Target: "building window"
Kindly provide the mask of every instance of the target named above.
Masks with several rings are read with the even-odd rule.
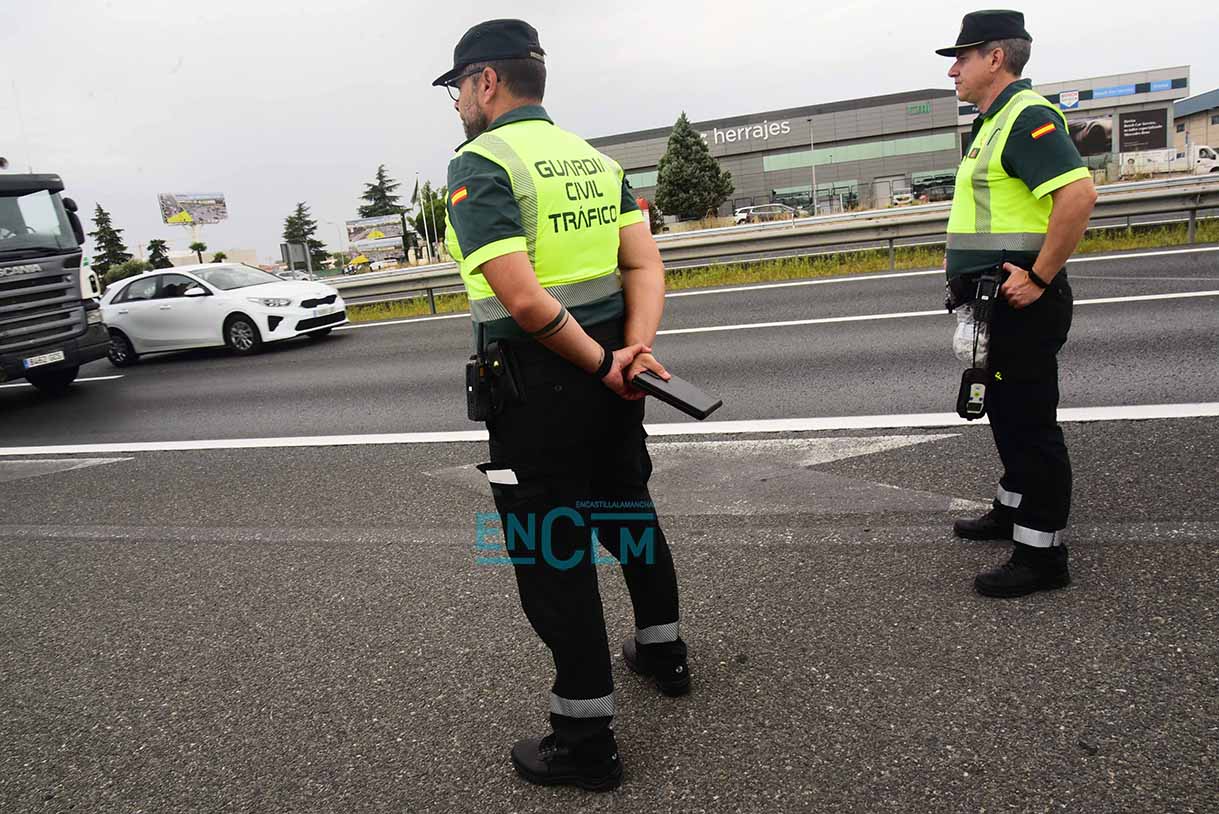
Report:
[[[957,150],[957,133],[940,133],[936,134],[889,140],[882,140],[855,144],[818,147],[812,155],[806,150],[771,155],[763,157],[763,168],[766,172],[804,168],[816,165],[823,165],[941,151]]]
[[[1185,130],[1185,123],[1176,123],[1176,133],[1183,133]]]
[[[647,171],[638,171],[627,173],[625,177],[630,186],[635,189],[647,188],[656,186],[658,179],[658,170],[649,170]]]
[[[1210,123],[1213,125],[1219,125],[1219,115],[1213,115],[1211,118]]]

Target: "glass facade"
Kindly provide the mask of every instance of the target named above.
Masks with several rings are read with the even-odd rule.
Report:
[[[658,178],[658,170],[650,170],[627,173],[625,177],[632,188],[637,189],[656,186]]]
[[[766,172],[805,168],[812,166],[866,160],[958,149],[958,137],[956,133],[935,134],[897,139],[873,141],[855,144],[818,147],[814,151],[804,150],[765,156],[763,160],[763,168]]]

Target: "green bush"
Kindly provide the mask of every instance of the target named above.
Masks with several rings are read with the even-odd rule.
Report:
[[[104,276],[102,282],[107,285],[114,282],[139,274],[152,269],[152,265],[146,261],[138,259],[132,259],[111,268]]]

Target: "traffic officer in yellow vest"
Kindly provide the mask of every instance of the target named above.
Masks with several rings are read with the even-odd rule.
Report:
[[[448,87],[468,138],[449,164],[446,244],[459,267],[469,298],[477,349],[496,372],[490,431],[490,462],[480,467],[489,479],[526,617],[552,653],[557,672],[550,693],[550,735],[516,742],[511,753],[515,770],[529,782],[607,790],[620,784],[623,770],[610,724],[615,711],[611,664],[594,560],[601,547],[620,563],[633,604],[635,632],[622,646],[626,664],[669,695],[682,695],[691,687],[685,645],[678,632],[678,595],[674,565],[647,488],[652,466],[645,445],[643,394],[628,382],[642,369],[669,377],[651,351],[664,306],[663,268],[659,253],[620,166],[575,135],[557,127],[541,104],[546,82],[545,54],[535,29],[521,20],[492,20],[472,27],[455,47],[453,68],[432,83]]]
[[[1061,533],[1068,523],[1072,475],[1067,449],[1056,415],[1059,396],[1056,352],[1065,344],[1072,317],[1073,298],[1064,267],[1086,229],[1097,194],[1058,108],[1031,89],[1031,81],[1021,78],[1033,42],[1020,11],[994,10],[966,14],[956,44],[936,52],[955,59],[948,74],[955,82],[958,98],[978,107],[969,142],[957,175],[947,239],[947,276],[953,292],[976,292],[976,276],[1001,268],[1006,276],[992,310],[986,406],[1003,469],[992,510],[980,518],[956,521],[955,534],[972,540],[1012,540],[1015,545],[1008,563],[977,575],[974,588],[985,596],[1012,597],[1069,585],[1068,552]]]

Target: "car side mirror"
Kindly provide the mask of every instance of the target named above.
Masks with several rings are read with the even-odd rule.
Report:
[[[207,291],[200,286],[196,285],[187,289],[183,294],[184,297],[198,297],[207,295]]]

